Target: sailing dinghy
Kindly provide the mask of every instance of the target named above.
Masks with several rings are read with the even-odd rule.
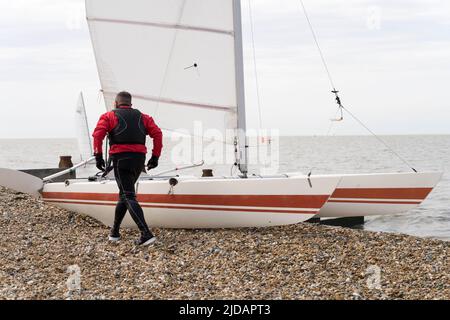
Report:
[[[75,117],[75,125],[77,132],[77,140],[78,144],[79,156],[80,161],[85,161],[91,158],[93,153],[93,148],[89,129],[87,113],[86,112],[85,103],[83,93],[80,93],[77,104],[76,108]]]
[[[138,197],[149,225],[157,227],[180,228],[208,228],[263,227],[298,223],[307,220],[316,215],[334,191],[341,177],[303,176],[299,175],[271,177],[247,177],[247,152],[241,18],[240,1],[224,0],[135,0],[131,2],[104,0],[87,0],[86,4],[87,16],[106,105],[112,106],[116,93],[126,87],[133,95],[135,104],[141,111],[153,115],[161,127],[167,131],[195,134],[194,123],[201,123],[203,130],[213,129],[223,134],[223,143],[237,145],[236,160],[242,173],[241,177],[206,178],[184,177],[143,178],[137,183]],[[109,226],[113,221],[113,209],[118,199],[116,181],[106,180],[100,181],[74,180],[63,183],[45,183],[42,194],[43,199],[67,209],[89,215]],[[124,222],[126,226],[134,226],[130,218]]]
[[[181,177],[171,174],[142,177],[137,184],[138,198],[143,207],[146,219],[151,226],[173,228],[218,228],[263,227],[300,223],[317,215],[325,217],[361,216],[378,214],[386,215],[404,212],[420,204],[439,181],[441,173],[372,174],[368,175],[283,175],[272,177],[248,176],[248,145],[246,131],[245,97],[241,13],[241,2],[237,0],[86,0],[87,17],[106,106],[111,108],[116,93],[125,89],[131,92],[139,109],[153,116],[164,130],[196,136],[195,125],[200,123],[204,132],[210,130],[222,133],[222,143],[236,146],[235,160],[241,174],[236,177],[215,177],[209,178]],[[93,181],[86,179],[70,180],[63,183],[53,183],[55,175],[45,179],[43,184],[36,183],[35,178],[29,178],[40,190],[43,199],[60,207],[94,217],[106,225],[112,225],[118,190],[115,181],[100,178]],[[124,226],[133,227],[131,219],[124,220]],[[23,182],[28,178],[21,175],[17,177]],[[10,171],[4,171],[7,177],[11,176]],[[0,170],[0,181],[4,180]],[[70,170],[76,170],[82,163]]]

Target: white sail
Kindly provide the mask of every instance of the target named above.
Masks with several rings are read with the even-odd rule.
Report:
[[[203,136],[208,129],[215,129],[221,132],[224,140],[226,129],[237,129],[237,119],[238,91],[236,70],[234,0],[86,0],[86,7],[88,20],[103,92],[108,110],[112,107],[115,94],[123,90],[129,91],[134,96],[134,106],[142,111],[153,116],[160,127],[166,130],[185,133],[195,136]],[[232,142],[233,135],[226,142]]]
[[[87,116],[84,101],[83,95],[84,94],[80,93],[76,109],[75,118],[75,124],[77,137],[78,147],[80,157],[80,161],[84,161],[92,157],[93,152],[88,124]]]

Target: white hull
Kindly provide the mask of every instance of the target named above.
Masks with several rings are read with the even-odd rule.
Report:
[[[173,194],[169,194],[170,188],[168,180],[150,181],[140,181],[137,186],[139,202],[143,208],[146,221],[151,227],[172,228],[220,228],[265,227],[294,224],[306,221],[316,215],[334,191],[341,178],[317,176],[311,178],[311,186],[306,176],[295,176],[287,178],[256,178],[242,179],[180,178],[179,183],[173,190]],[[69,210],[90,216],[108,226],[112,225],[114,218],[114,210],[118,197],[118,190],[115,181],[100,182],[90,182],[83,180],[73,180],[67,185],[63,183],[50,183],[45,185],[43,192],[44,200]],[[122,226],[126,227],[136,227],[128,214]]]
[[[321,210],[318,217],[351,217],[362,216],[391,215],[408,212],[421,204],[433,189],[442,177],[442,173],[395,173],[393,174],[370,174],[338,175],[342,178],[336,190]]]

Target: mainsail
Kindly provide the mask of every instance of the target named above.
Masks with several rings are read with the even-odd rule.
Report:
[[[134,106],[154,117],[160,127],[166,130],[204,138],[209,135],[223,137],[222,142],[232,144],[237,136],[238,127],[245,130],[244,95],[240,10],[240,0],[86,0],[87,20],[88,20],[103,92],[108,109],[112,108],[115,94],[125,89],[134,96]]]
[[[80,157],[80,161],[84,161],[92,157],[93,152],[92,147],[86,112],[83,95],[84,94],[80,93],[76,109],[75,118],[75,123],[77,134],[77,138],[78,146]]]

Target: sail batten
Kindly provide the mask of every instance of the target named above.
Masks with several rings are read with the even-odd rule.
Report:
[[[124,20],[116,19],[94,18],[89,18],[88,16],[87,21],[98,22],[112,23],[125,24],[137,25],[144,26],[155,27],[172,29],[176,29],[192,31],[207,32],[222,34],[232,36],[234,36],[234,32],[232,30],[212,29],[214,28],[199,27],[190,25],[174,24],[163,23],[159,22],[141,21]]]
[[[145,96],[140,94],[132,93],[132,96],[136,99],[144,100],[161,103],[179,105],[188,107],[208,109],[214,111],[223,111],[227,112],[236,113],[236,106],[221,106],[209,104],[203,104],[190,101],[178,101],[162,97]],[[114,94],[114,92],[109,92],[110,94]]]

